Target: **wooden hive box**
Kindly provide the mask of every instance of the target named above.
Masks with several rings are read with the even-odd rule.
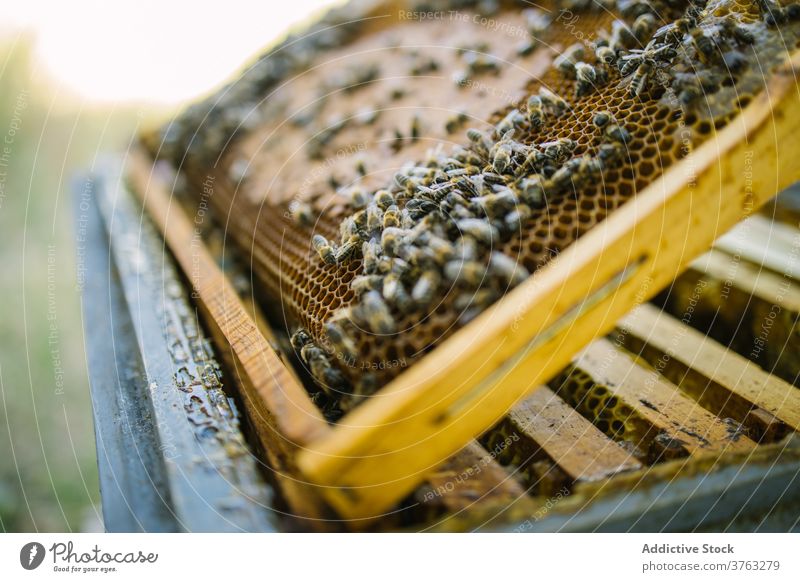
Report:
[[[539,144],[571,136],[575,155],[594,156],[607,138],[591,124],[598,110],[609,110],[630,135],[625,144],[626,158],[604,172],[601,182],[574,183],[533,210],[520,232],[500,241],[533,274],[465,324],[458,322],[445,298],[440,319],[418,312],[414,330],[386,338],[371,332],[357,337],[364,354],[407,353],[385,347],[408,345],[409,369],[380,370],[378,391],[331,423],[269,343],[252,310],[239,296],[199,238],[196,222],[171,200],[172,190],[147,153],[134,152],[127,161],[130,180],[194,289],[212,331],[228,349],[251,416],[271,460],[283,477],[284,492],[307,517],[325,516],[329,504],[341,517],[362,525],[391,510],[422,483],[447,489],[457,470],[440,468],[445,459],[455,467],[491,467],[469,474],[467,494],[444,497],[454,511],[499,490],[506,501],[518,500],[529,511],[523,490],[496,464],[505,449],[497,434],[515,434],[528,449],[540,481],[594,482],[676,455],[751,454],[758,438],[797,428],[796,403],[778,405],[784,384],[764,398],[709,370],[702,373],[716,386],[708,401],[655,376],[623,347],[651,345],[647,330],[669,326],[646,306],[617,324],[634,307],[661,291],[719,236],[800,177],[793,157],[800,151],[796,57],[777,49],[757,4],[723,6],[766,38],[760,56],[775,63],[768,77],[736,74],[703,109],[672,103],[657,83],[639,92],[632,79],[609,66],[606,81],[587,93],[553,67],[553,57],[578,39],[594,38],[620,15],[588,6],[547,4],[550,26],[522,39],[532,45],[523,50],[485,24],[490,16],[431,20],[407,18],[405,4],[357,2],[328,16],[304,35],[292,37],[253,64],[248,73],[169,126],[164,134],[144,138],[151,156],[170,158],[198,202],[212,206],[227,236],[248,259],[259,285],[272,300],[281,327],[304,325],[320,344],[331,316],[359,299],[346,290],[364,265],[359,259],[328,265],[310,249],[313,234],[335,237],[339,223],[353,213],[340,186],[362,178],[364,190],[386,187],[407,160],[422,160],[432,145],[472,147],[462,131],[449,133],[455,100],[468,123],[493,128],[544,86],[558,89],[568,103],[569,114],[541,127],[522,128],[521,142]],[[564,383],[579,383],[598,402],[570,402],[542,387],[570,365]],[[535,16],[504,4],[492,8],[491,19],[509,30],[528,30]],[[312,224],[293,221],[299,203],[314,210]],[[594,341],[618,326],[626,331],[624,342]],[[697,19],[715,23],[722,8],[711,2]],[[728,415],[751,430],[741,434],[724,422]],[[787,23],[778,37],[795,38],[794,24]],[[575,451],[568,445],[580,435],[586,445]],[[731,101],[738,87],[746,89],[746,98]],[[356,379],[359,367],[348,366],[343,373]],[[435,337],[422,351],[414,341]],[[472,75],[452,81],[463,66]],[[490,51],[495,65],[480,64]],[[457,15],[481,14],[467,7]]]

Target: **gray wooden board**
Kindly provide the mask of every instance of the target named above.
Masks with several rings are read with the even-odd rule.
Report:
[[[560,512],[556,502],[551,512],[498,529],[505,531],[528,532],[721,532],[796,532],[800,530],[800,436],[791,436],[785,443],[784,453],[770,461],[733,464],[704,473],[676,477],[629,491],[620,491],[603,497],[575,511]]]
[[[237,409],[224,390],[223,379],[212,346],[198,322],[197,315],[162,240],[122,182],[117,164],[110,161],[89,188],[79,188],[78,212],[84,212],[86,192],[90,191],[107,238],[94,231],[85,248],[97,257],[91,264],[87,261],[83,304],[86,308],[84,323],[88,343],[106,528],[111,531],[274,531],[277,520],[271,508],[272,491],[258,473],[257,460],[249,451],[240,430]],[[149,492],[141,495],[141,480],[153,477]],[[122,471],[123,465],[134,472],[130,476]]]
[[[174,518],[164,472],[163,460],[158,450],[152,418],[141,392],[142,364],[131,321],[110,252],[108,241],[95,201],[99,178],[87,178],[76,184],[76,223],[80,228],[79,260],[86,276],[83,281],[81,309],[85,330],[86,349],[91,385],[99,479],[105,529],[111,532],[132,532],[139,531],[162,532],[178,531],[179,527]]]

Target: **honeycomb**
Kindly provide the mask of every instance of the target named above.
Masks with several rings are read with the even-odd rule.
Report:
[[[606,111],[630,134],[621,163],[604,169],[600,179],[548,198],[542,208],[534,208],[516,232],[504,234],[495,248],[532,274],[733,119],[763,87],[765,75],[798,45],[797,9],[787,10],[776,26],[770,22],[771,2],[713,0],[697,15],[698,28],[711,30],[731,15],[752,38],[726,53],[722,65],[703,62],[687,33],[680,42],[681,49],[662,83],[656,72],[638,95],[631,93],[636,74],[623,77],[615,66],[607,66],[608,82],[578,97],[577,82],[554,67],[551,61],[578,41],[587,46],[606,35],[624,10],[626,26],[633,26],[637,2],[593,2],[576,0],[542,4],[552,22],[533,36],[539,40],[532,51],[515,49],[521,40],[497,34],[500,27],[482,22],[503,23],[502,31],[523,30],[529,16],[512,2],[430,2],[409,7],[418,11],[451,9],[471,17],[419,19],[398,18],[400,3],[382,3],[371,14],[382,15],[356,29],[348,25],[339,45],[329,39],[309,47],[293,37],[263,58],[213,102],[195,107],[159,138],[146,141],[156,154],[171,159],[197,185],[211,175],[219,178],[212,202],[233,241],[251,257],[252,267],[280,325],[291,331],[301,326],[329,352],[331,363],[343,372],[349,384],[369,396],[469,321],[475,310],[460,308],[453,288],[440,288],[430,307],[405,310],[389,306],[397,330],[382,335],[357,326],[350,336],[358,351],[354,359],[333,348],[324,327],[340,310],[359,303],[351,284],[365,269],[360,257],[327,265],[310,244],[315,233],[338,242],[340,224],[354,213],[342,189],[356,185],[370,192],[391,186],[394,174],[407,161],[435,167],[428,150],[472,147],[464,133],[468,127],[491,128],[545,86],[568,103],[568,113],[537,128],[524,128],[512,137],[527,146],[569,138],[576,143],[572,156],[596,155],[605,138],[592,122],[597,112]],[[620,440],[633,442],[642,437],[627,411],[617,411],[600,388],[581,387],[576,401],[604,432]],[[476,74],[466,82],[454,83],[451,76],[462,71],[465,51],[496,59],[500,71]],[[689,3],[652,3],[657,30],[689,11]],[[699,98],[689,100],[674,89],[678,78],[714,81]],[[307,226],[293,218],[300,203],[314,212]],[[456,111],[462,114],[456,132],[447,126]],[[592,49],[582,59],[591,65],[599,64]],[[338,13],[343,20],[356,21],[347,11]],[[397,196],[401,208],[410,199]],[[495,290],[500,297],[509,287]]]
[[[624,445],[641,460],[645,460],[650,447],[648,439],[654,436],[648,422],[631,407],[612,394],[608,387],[594,381],[590,375],[571,365],[550,382],[557,394],[610,438]]]

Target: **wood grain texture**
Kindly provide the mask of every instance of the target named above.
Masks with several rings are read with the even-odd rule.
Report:
[[[638,469],[643,466],[632,455],[606,436],[547,387],[542,387],[514,407],[507,416],[519,435],[544,452],[574,481],[594,481],[607,478],[619,472]]]
[[[637,353],[645,353],[649,347],[652,351],[646,358],[650,361],[665,361],[664,373],[683,384],[694,384],[700,392],[718,390],[743,401],[750,405],[735,411],[736,416],[746,416],[754,405],[795,429],[800,431],[800,391],[778,378],[765,372],[745,358],[727,349],[700,333],[650,305],[642,305],[620,321],[621,336],[626,346]]]
[[[473,440],[467,446],[449,459],[429,475],[427,481],[428,485],[420,498],[422,505],[438,500],[447,512],[453,513],[473,508],[478,505],[502,507],[526,497],[526,490],[493,457],[490,453]]]
[[[235,291],[202,242],[198,240],[191,223],[178,204],[172,204],[169,193],[161,179],[153,170],[152,162],[141,152],[135,151],[128,156],[127,172],[132,185],[194,289],[193,295],[218,346],[229,346],[220,350],[229,367],[234,371],[248,415],[270,463],[274,478],[295,516],[309,519],[312,528],[322,527],[328,512],[308,485],[300,477],[295,462],[296,452],[313,439],[322,437],[329,429],[317,407],[312,403],[304,389],[287,369],[262,334]]]
[[[611,393],[626,404],[653,427],[652,434],[664,434],[691,454],[710,452],[717,453],[730,450],[745,450],[755,447],[754,442],[680,392],[676,386],[665,380],[653,369],[647,369],[635,363],[632,358],[607,340],[603,339],[594,342],[575,359],[574,366],[590,376],[593,381],[608,388]]]

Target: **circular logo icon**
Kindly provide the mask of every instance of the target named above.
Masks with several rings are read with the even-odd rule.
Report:
[[[30,542],[23,546],[20,552],[20,562],[23,568],[27,570],[33,570],[40,566],[45,557],[45,549],[43,545],[37,542]]]

